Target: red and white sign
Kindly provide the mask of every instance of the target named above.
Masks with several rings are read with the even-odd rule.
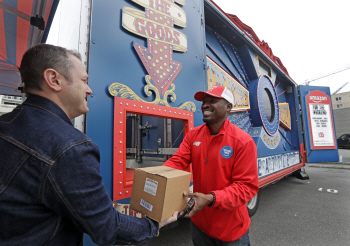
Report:
[[[309,93],[306,97],[307,106],[308,112],[308,120],[309,124],[311,145],[311,149],[336,149],[336,143],[334,131],[333,120],[330,97],[324,92],[316,90]]]

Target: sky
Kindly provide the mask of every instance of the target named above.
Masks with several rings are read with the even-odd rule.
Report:
[[[252,28],[262,42],[262,40],[268,43],[275,56],[279,57],[286,68],[291,78],[299,84],[303,84],[307,80],[311,80],[340,70],[350,66],[350,31],[349,27],[350,23],[350,1],[344,0],[321,1],[319,0],[295,0],[291,1],[271,0],[258,1],[258,0],[235,1],[231,0],[213,0],[219,7],[227,13],[235,15],[244,23]],[[350,69],[343,71],[327,77],[310,82],[310,86],[330,86],[331,94],[347,82],[350,82]],[[350,91],[350,83],[349,83],[338,93]]]
[[[295,0],[291,1],[273,0],[242,0],[238,1],[230,0],[212,0],[226,13],[234,14],[244,23],[252,28],[260,39],[268,43],[275,56],[279,57],[293,80],[299,84],[303,84],[306,80],[310,80],[336,72],[350,66],[350,31],[349,27],[350,21],[350,1],[344,0],[321,1],[317,0]],[[72,23],[78,23],[78,19],[75,21],[71,18],[79,18],[79,1],[74,1],[74,9],[71,1],[62,0],[56,13],[58,14],[55,18],[59,19],[62,13],[76,9],[78,12],[60,19],[70,24],[70,28],[64,32],[60,31],[60,36],[54,30],[59,30],[58,21],[54,22],[47,42],[73,49],[78,49],[73,45],[78,42],[69,42],[78,38],[79,24],[72,25]],[[341,72],[310,82],[311,86],[329,86],[332,93],[350,80],[350,68]],[[338,93],[350,91],[350,83],[349,83]]]

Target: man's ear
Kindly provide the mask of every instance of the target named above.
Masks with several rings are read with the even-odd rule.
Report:
[[[51,89],[58,92],[59,91],[61,91],[62,87],[62,75],[59,74],[56,70],[49,68],[50,69],[46,69],[43,74],[44,79],[44,83]]]
[[[226,107],[226,111],[229,113],[230,113],[233,106],[231,103],[227,103]]]

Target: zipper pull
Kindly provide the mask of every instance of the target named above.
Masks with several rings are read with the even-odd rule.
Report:
[[[207,163],[208,159],[207,157],[205,163]]]

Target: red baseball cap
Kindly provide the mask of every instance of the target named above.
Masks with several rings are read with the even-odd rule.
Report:
[[[218,85],[215,85],[208,89],[206,92],[202,91],[198,91],[194,96],[195,100],[199,101],[203,101],[204,97],[206,94],[214,97],[226,99],[227,101],[233,105],[234,105],[233,96],[232,94],[226,87]]]

